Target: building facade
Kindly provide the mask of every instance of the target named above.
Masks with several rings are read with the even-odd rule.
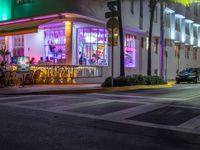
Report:
[[[102,82],[106,77],[111,76],[111,52],[108,43],[108,32],[106,28],[106,23],[105,14],[108,10],[107,5],[108,0],[86,0],[82,1],[78,0],[69,1],[63,0],[56,1],[44,0],[0,0],[0,6],[5,9],[0,9],[0,49],[7,49],[11,54],[6,58],[14,65],[17,57],[24,56],[28,56],[32,61],[31,71],[33,76],[37,79],[38,83],[95,83]],[[199,18],[200,14],[197,4],[187,8],[179,5],[166,5],[164,17],[165,35],[165,44],[164,69],[166,79],[174,79],[177,71],[187,67],[200,67],[200,53],[199,49],[200,45],[200,22]],[[133,0],[122,0],[122,15],[124,32],[125,70],[125,75],[140,74],[147,74],[147,56],[149,21],[149,15],[148,0],[141,1]],[[152,45],[152,71],[153,75],[159,75],[160,63],[160,8],[158,4],[155,14]],[[114,75],[119,77],[120,71],[120,46],[114,47]]]

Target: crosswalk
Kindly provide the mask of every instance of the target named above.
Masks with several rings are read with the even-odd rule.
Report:
[[[99,94],[95,94],[72,95],[30,95],[12,96],[8,97],[4,96],[0,97],[0,106],[5,106],[22,108],[33,110],[50,112],[62,114],[88,118],[114,122],[147,127],[154,128],[164,129],[176,131],[193,133],[200,134],[200,108],[198,107],[182,105],[178,105],[177,102],[182,100],[181,99],[171,98],[166,98],[160,99],[157,97],[147,97],[128,95],[106,94]]]

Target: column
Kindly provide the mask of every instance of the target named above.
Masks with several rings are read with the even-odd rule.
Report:
[[[66,63],[67,65],[71,65],[72,63],[72,28],[73,30],[72,25],[73,24],[72,21],[66,21],[65,24],[65,29],[66,43]]]

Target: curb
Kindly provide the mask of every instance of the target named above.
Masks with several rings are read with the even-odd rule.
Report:
[[[174,84],[174,81],[173,83],[169,83],[162,85],[142,85],[130,86],[122,87],[106,88],[101,88],[89,89],[73,90],[55,90],[43,91],[33,92],[21,93],[3,94],[6,95],[33,95],[31,94],[36,95],[44,95],[61,94],[76,94],[93,93],[110,92],[114,92],[127,91],[138,90],[153,89],[157,89],[172,88]]]

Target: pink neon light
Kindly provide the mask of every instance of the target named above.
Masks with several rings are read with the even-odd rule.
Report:
[[[51,16],[46,16],[34,17],[33,20],[48,19],[51,18],[58,17],[60,15],[49,15]]]
[[[125,51],[131,51],[132,52],[137,50],[134,48],[125,47]]]
[[[0,23],[0,26],[11,24],[16,24],[17,23],[31,21],[31,19],[29,18],[27,19],[23,19],[17,20],[6,22]]]
[[[16,20],[5,22],[0,23],[0,26],[14,24],[25,22],[39,20],[51,18],[57,17],[60,15],[48,15],[50,16],[45,16],[30,18],[24,19]]]

